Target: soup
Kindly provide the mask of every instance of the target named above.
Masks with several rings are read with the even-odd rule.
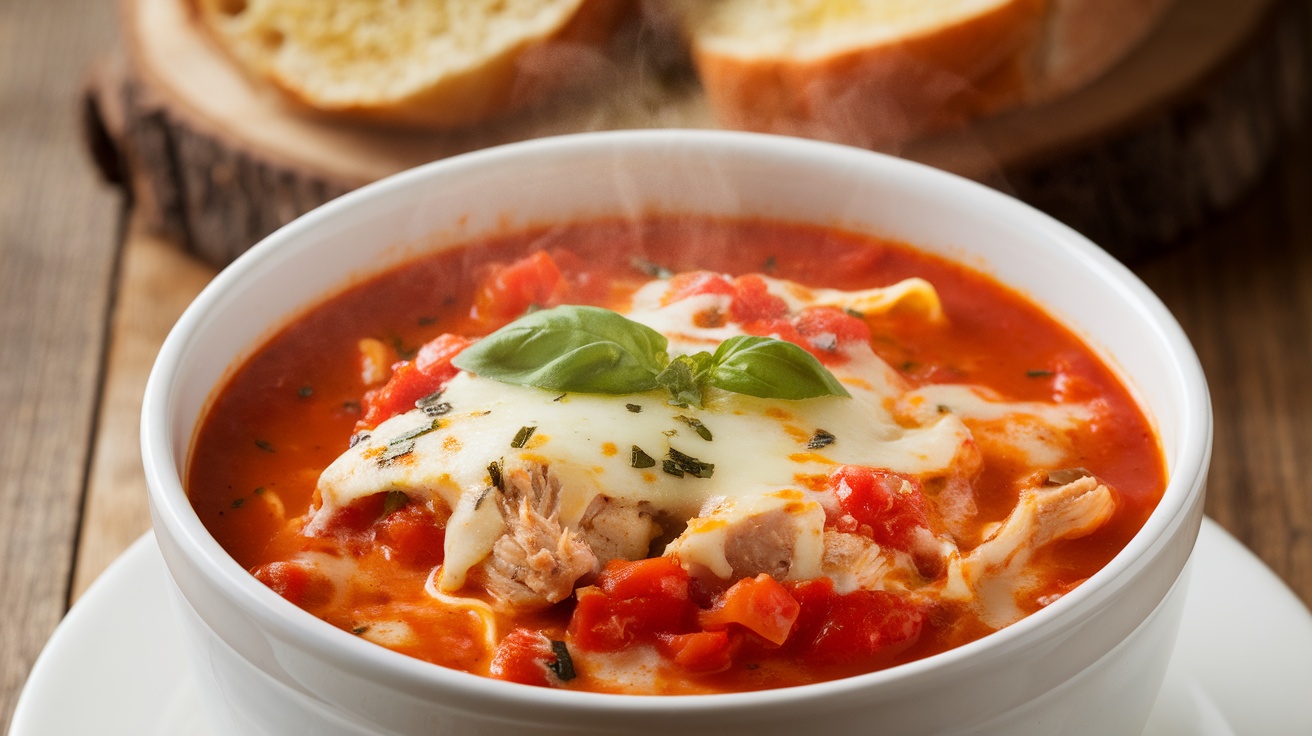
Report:
[[[1136,402],[1088,346],[1022,296],[970,269],[897,243],[822,227],[763,221],[654,217],[641,222],[602,220],[499,236],[421,258],[334,295],[287,326],[234,372],[199,428],[188,468],[188,493],[204,524],[241,565],[289,601],[349,633],[439,665],[530,685],[622,693],[697,693],[757,690],[846,677],[933,655],[986,635],[1060,599],[1114,556],[1142,525],[1167,485],[1160,443]]]

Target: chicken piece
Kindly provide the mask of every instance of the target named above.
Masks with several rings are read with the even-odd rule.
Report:
[[[865,537],[855,534],[826,529],[824,533],[824,550],[821,564],[823,574],[833,580],[837,590],[844,592],[858,589],[885,590],[885,578],[895,569],[878,544]]]
[[[544,464],[528,464],[505,473],[502,490],[493,489],[506,530],[495,542],[491,553],[482,564],[485,589],[499,602],[517,608],[540,608],[558,602],[571,594],[576,580],[599,569],[597,558],[584,540],[576,533],[563,527],[559,520],[560,482]]]
[[[684,567],[696,575],[704,570],[723,580],[736,580],[765,573],[778,580],[815,578],[819,575],[823,546],[824,509],[816,502],[799,500],[801,494],[794,491],[782,491],[775,494],[722,500],[698,517],[691,520],[684,532],[667,547],[664,554],[676,556]]]
[[[1024,614],[1017,605],[1015,595],[1031,586],[1025,570],[1035,551],[1057,540],[1079,538],[1096,530],[1113,514],[1116,504],[1113,492],[1096,478],[1081,469],[1038,473],[1021,493],[1017,505],[992,535],[968,554],[950,563],[947,595],[958,599],[969,597],[972,590],[981,605],[981,616],[987,624],[1000,628],[1020,619]]]
[[[598,494],[585,510],[578,524],[578,534],[588,545],[601,567],[613,559],[635,560],[647,557],[652,540],[662,533],[661,527],[654,519],[646,503],[632,503]]]

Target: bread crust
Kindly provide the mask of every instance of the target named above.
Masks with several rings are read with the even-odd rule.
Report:
[[[809,137],[874,148],[895,148],[898,144],[929,133],[953,128],[1011,107],[1061,95],[1093,79],[1138,43],[1164,12],[1171,0],[1013,0],[977,15],[893,41],[806,59],[773,56],[738,57],[721,51],[699,37],[699,29],[685,25],[703,86],[718,123],[724,127]]]
[[[348,120],[401,128],[445,130],[467,127],[536,106],[564,89],[583,87],[598,75],[602,48],[619,22],[630,12],[630,0],[582,0],[566,21],[545,35],[527,35],[500,49],[491,51],[475,64],[436,77],[407,94],[381,99],[331,100],[315,94],[299,80],[244,52],[222,30],[221,0],[191,0],[194,14],[210,38],[253,80],[278,90],[287,102],[303,113],[338,120]]]

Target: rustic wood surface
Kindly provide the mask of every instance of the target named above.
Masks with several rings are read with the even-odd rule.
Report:
[[[0,272],[0,399],[9,411],[0,436],[0,578],[7,612],[0,619],[0,723],[7,723],[31,663],[71,601],[148,525],[136,435],[141,389],[155,351],[172,319],[211,276],[214,270],[143,230],[115,190],[99,182],[82,145],[76,107],[87,66],[110,41],[114,30],[108,4],[94,0],[0,0]],[[1258,554],[1306,602],[1312,602],[1312,359],[1312,126],[1305,125],[1291,138],[1281,139],[1278,165],[1229,211],[1212,217],[1203,230],[1134,267],[1177,315],[1198,350],[1212,387],[1217,433],[1206,512]]]
[[[413,133],[329,122],[289,107],[271,90],[249,81],[192,21],[177,0],[122,0],[127,54],[122,67],[103,77],[95,94],[147,224],[222,266],[289,218],[337,194],[402,169],[489,145],[566,132],[641,127],[716,128],[715,118],[687,61],[679,62],[678,45],[636,20],[623,28],[609,51],[579,57],[579,74],[594,80],[590,94],[568,96],[544,107],[465,131]],[[1307,0],[1177,0],[1143,44],[1091,84],[1070,94],[937,135],[883,146],[906,157],[998,185],[1064,220],[1120,255],[1139,255],[1191,228],[1245,192],[1275,153],[1278,137],[1306,107],[1306,65],[1289,61],[1308,54],[1306,34],[1300,33]],[[841,142],[863,144],[857,135]]]

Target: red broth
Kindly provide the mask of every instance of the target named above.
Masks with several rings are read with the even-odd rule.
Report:
[[[402,359],[441,334],[481,336],[500,324],[486,317],[492,307],[477,291],[527,253],[546,251],[561,265],[575,301],[623,309],[633,289],[650,279],[650,263],[676,272],[703,269],[732,275],[758,273],[815,287],[863,290],[918,276],[935,285],[948,320],[934,330],[895,312],[866,318],[874,351],[914,386],[955,382],[988,387],[1011,401],[1093,401],[1097,418],[1076,432],[1074,465],[1090,471],[1115,491],[1116,512],[1093,533],[1044,546],[1030,560],[1045,582],[1018,602],[1026,614],[1052,602],[1104,566],[1142,526],[1167,485],[1165,465],[1157,437],[1136,402],[1089,347],[1018,293],[966,267],[897,243],[812,225],[687,218],[653,218],[642,222],[596,221],[494,237],[407,263],[330,298],[293,321],[238,368],[217,394],[197,434],[188,467],[187,492],[203,523],[234,559],[298,605],[345,631],[370,637],[369,622],[388,617],[405,621],[414,635],[390,645],[398,651],[448,667],[535,684],[581,689],[630,691],[583,665],[569,678],[539,677],[542,664],[558,663],[541,642],[564,641],[578,653],[580,595],[532,612],[497,611],[503,661],[495,666],[477,615],[437,604],[424,589],[443,541],[439,520],[382,508],[369,509],[352,534],[306,537],[302,532],[321,472],[346,450],[363,417],[360,340],[373,337]],[[766,641],[735,626],[650,639],[664,658],[688,662],[679,677],[648,684],[651,692],[729,692],[787,686],[847,676],[936,654],[994,630],[963,604],[943,603],[918,608],[916,636],[887,655],[853,661]],[[1035,471],[1004,453],[986,454],[971,483],[977,509],[970,532],[958,541],[964,555],[1016,506],[1021,478]],[[804,607],[793,628],[843,625],[845,612],[824,589],[791,583],[784,589]],[[288,562],[310,550],[347,559],[372,582],[345,590]],[[689,582],[697,616],[726,593]],[[885,627],[900,620],[873,601]],[[936,487],[923,488],[932,507]],[[735,637],[726,651],[724,630]]]

